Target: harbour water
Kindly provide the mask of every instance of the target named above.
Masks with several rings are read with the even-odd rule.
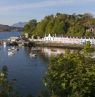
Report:
[[[23,96],[25,96],[29,94],[33,94],[31,95],[36,96],[40,94],[40,92],[45,91],[46,89],[46,88],[43,82],[43,78],[45,77],[47,70],[49,62],[49,58],[52,56],[55,56],[59,54],[64,54],[64,49],[52,48],[34,48],[22,47],[18,47],[14,49],[19,49],[15,51],[13,55],[10,55],[8,54],[10,47],[6,47],[0,46],[0,69],[3,65],[7,65],[8,69],[8,77],[9,81],[13,81],[11,80],[16,79],[16,82],[14,84],[14,89],[18,92]],[[9,32],[7,33],[0,33],[0,39],[6,39],[10,37],[11,36],[18,36],[21,34],[17,32]],[[35,54],[35,56],[31,56],[31,52],[33,54]]]
[[[0,32],[0,39],[7,39],[12,36],[20,36],[21,34],[21,32]]]
[[[30,57],[30,49],[28,48],[20,47],[18,52],[17,50],[15,53],[16,54],[11,55],[13,56],[8,55],[8,47],[4,48],[5,47],[0,47],[1,48],[0,53],[0,67],[4,66],[2,65],[7,65],[8,69],[8,76],[10,81],[13,81],[11,80],[16,79],[15,86],[16,91],[18,91],[21,95],[25,96],[24,95],[30,94],[35,95],[39,93],[45,89],[45,87],[43,83],[43,77],[44,77],[47,70],[47,67],[48,61],[44,60],[45,59],[41,56],[40,52],[35,52],[37,51],[33,52],[37,55],[34,57]]]
[[[35,51],[34,54],[35,52],[37,56],[33,58],[29,55],[31,51],[31,49],[30,48],[26,48],[22,47],[18,48],[19,50],[20,51],[16,51],[12,56],[8,55],[8,51],[9,47],[5,47],[1,46],[0,49],[0,67],[4,66],[2,65],[7,65],[8,69],[8,75],[9,81],[13,81],[11,80],[16,79],[16,81],[14,85],[15,85],[15,90],[20,93],[20,94],[24,96],[30,94],[34,95],[38,95],[41,91],[45,90],[45,87],[43,83],[43,77],[44,77],[47,70],[47,67],[48,61],[44,60],[44,59],[41,55],[40,53]],[[0,39],[6,39],[10,37],[11,36],[18,36],[21,34],[17,32],[9,32],[3,33],[4,32],[0,33]]]

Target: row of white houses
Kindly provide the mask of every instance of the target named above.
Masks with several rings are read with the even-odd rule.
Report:
[[[60,43],[69,44],[84,44],[88,41],[93,45],[95,45],[95,39],[93,38],[86,38],[72,37],[61,37],[51,36],[49,33],[49,35],[44,37],[44,38],[41,39],[41,41],[48,42]]]

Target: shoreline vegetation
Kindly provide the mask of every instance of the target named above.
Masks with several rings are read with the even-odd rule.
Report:
[[[50,63],[48,67],[48,71],[47,75],[45,79],[45,83],[49,90],[52,96],[50,97],[95,97],[95,60],[91,58],[91,55],[89,54],[91,51],[91,47],[88,43],[87,46],[86,44],[83,50],[82,48],[82,54],[79,50],[77,53],[77,51],[72,53],[68,50],[66,50],[64,55],[60,55],[56,57],[52,58],[51,59]]]

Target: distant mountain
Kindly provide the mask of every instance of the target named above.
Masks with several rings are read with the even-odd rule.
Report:
[[[19,27],[23,28],[27,23],[28,22],[19,22],[12,25],[14,27]]]
[[[0,24],[0,32],[4,32],[13,31],[23,31],[23,28],[21,27],[15,27],[7,25]]]
[[[0,31],[8,31],[12,28],[10,26],[6,25],[4,25],[0,24]]]

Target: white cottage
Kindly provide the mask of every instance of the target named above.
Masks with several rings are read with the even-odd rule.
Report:
[[[91,44],[95,44],[95,39],[93,38],[85,38],[71,37],[61,37],[51,36],[49,33],[49,35],[44,37],[43,40],[46,42],[51,42],[58,43],[71,44],[85,44],[88,40]]]
[[[49,33],[49,35],[44,37],[44,39],[43,37],[44,41],[50,41],[48,42],[53,41],[54,41],[54,37],[52,37]]]

